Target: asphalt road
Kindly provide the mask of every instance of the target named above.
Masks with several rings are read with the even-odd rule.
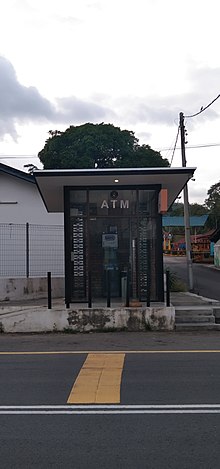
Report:
[[[199,264],[193,263],[192,267],[193,271],[194,289],[195,293],[205,297],[213,299],[220,300],[220,271],[213,266],[208,264]],[[176,273],[180,279],[182,279],[187,286],[188,283],[186,259],[185,257],[174,257],[165,256],[164,261],[165,267],[169,267],[171,271]]]
[[[0,427],[1,469],[50,468],[61,469],[102,468],[199,469],[219,469],[220,452],[220,341],[218,333],[189,334],[173,333],[150,333],[127,333],[60,335],[0,336]],[[95,350],[118,352],[125,350],[125,359],[121,384],[121,400],[119,405],[97,405],[71,406],[66,404],[72,386],[89,351]]]

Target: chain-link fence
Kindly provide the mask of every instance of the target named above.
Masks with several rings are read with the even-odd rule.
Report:
[[[27,224],[0,224],[0,276],[7,277],[45,277],[47,272],[51,272],[53,276],[64,276],[64,230],[63,226],[57,225],[34,225],[26,223]]]

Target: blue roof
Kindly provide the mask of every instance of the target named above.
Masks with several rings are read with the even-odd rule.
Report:
[[[166,215],[162,217],[162,223],[163,227],[173,227],[184,226],[184,217],[182,216],[168,216]],[[200,216],[190,216],[190,226],[195,227],[204,226],[207,220],[208,216],[209,215],[204,215]]]

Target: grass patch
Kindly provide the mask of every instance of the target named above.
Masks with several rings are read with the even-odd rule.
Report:
[[[169,270],[170,276],[170,291],[173,292],[185,292],[187,291],[187,287],[184,281],[181,280],[176,273],[176,272],[171,271],[168,269],[166,270]]]

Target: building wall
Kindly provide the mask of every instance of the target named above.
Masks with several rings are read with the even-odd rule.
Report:
[[[52,276],[64,276],[64,245],[63,214],[57,213],[48,213],[44,205],[36,184],[0,171],[0,277],[12,278],[29,276],[32,277],[45,277],[48,271],[52,273]],[[27,222],[29,224],[28,233],[26,227]]]
[[[5,173],[0,173],[0,223],[7,223],[22,224],[27,222],[31,224],[50,225],[63,225],[63,214],[59,213],[48,213],[44,205],[37,187],[36,184],[29,182],[14,176],[9,175]],[[12,204],[2,203],[3,202],[16,202],[16,204]]]
[[[215,267],[220,268],[220,239],[214,246],[214,263]]]
[[[43,277],[33,278],[4,278],[0,277],[0,302],[11,301],[29,300],[36,299],[43,299],[48,297],[48,291],[47,278]],[[52,298],[60,298],[64,297],[64,277],[52,277],[51,286],[52,284],[51,294]]]

